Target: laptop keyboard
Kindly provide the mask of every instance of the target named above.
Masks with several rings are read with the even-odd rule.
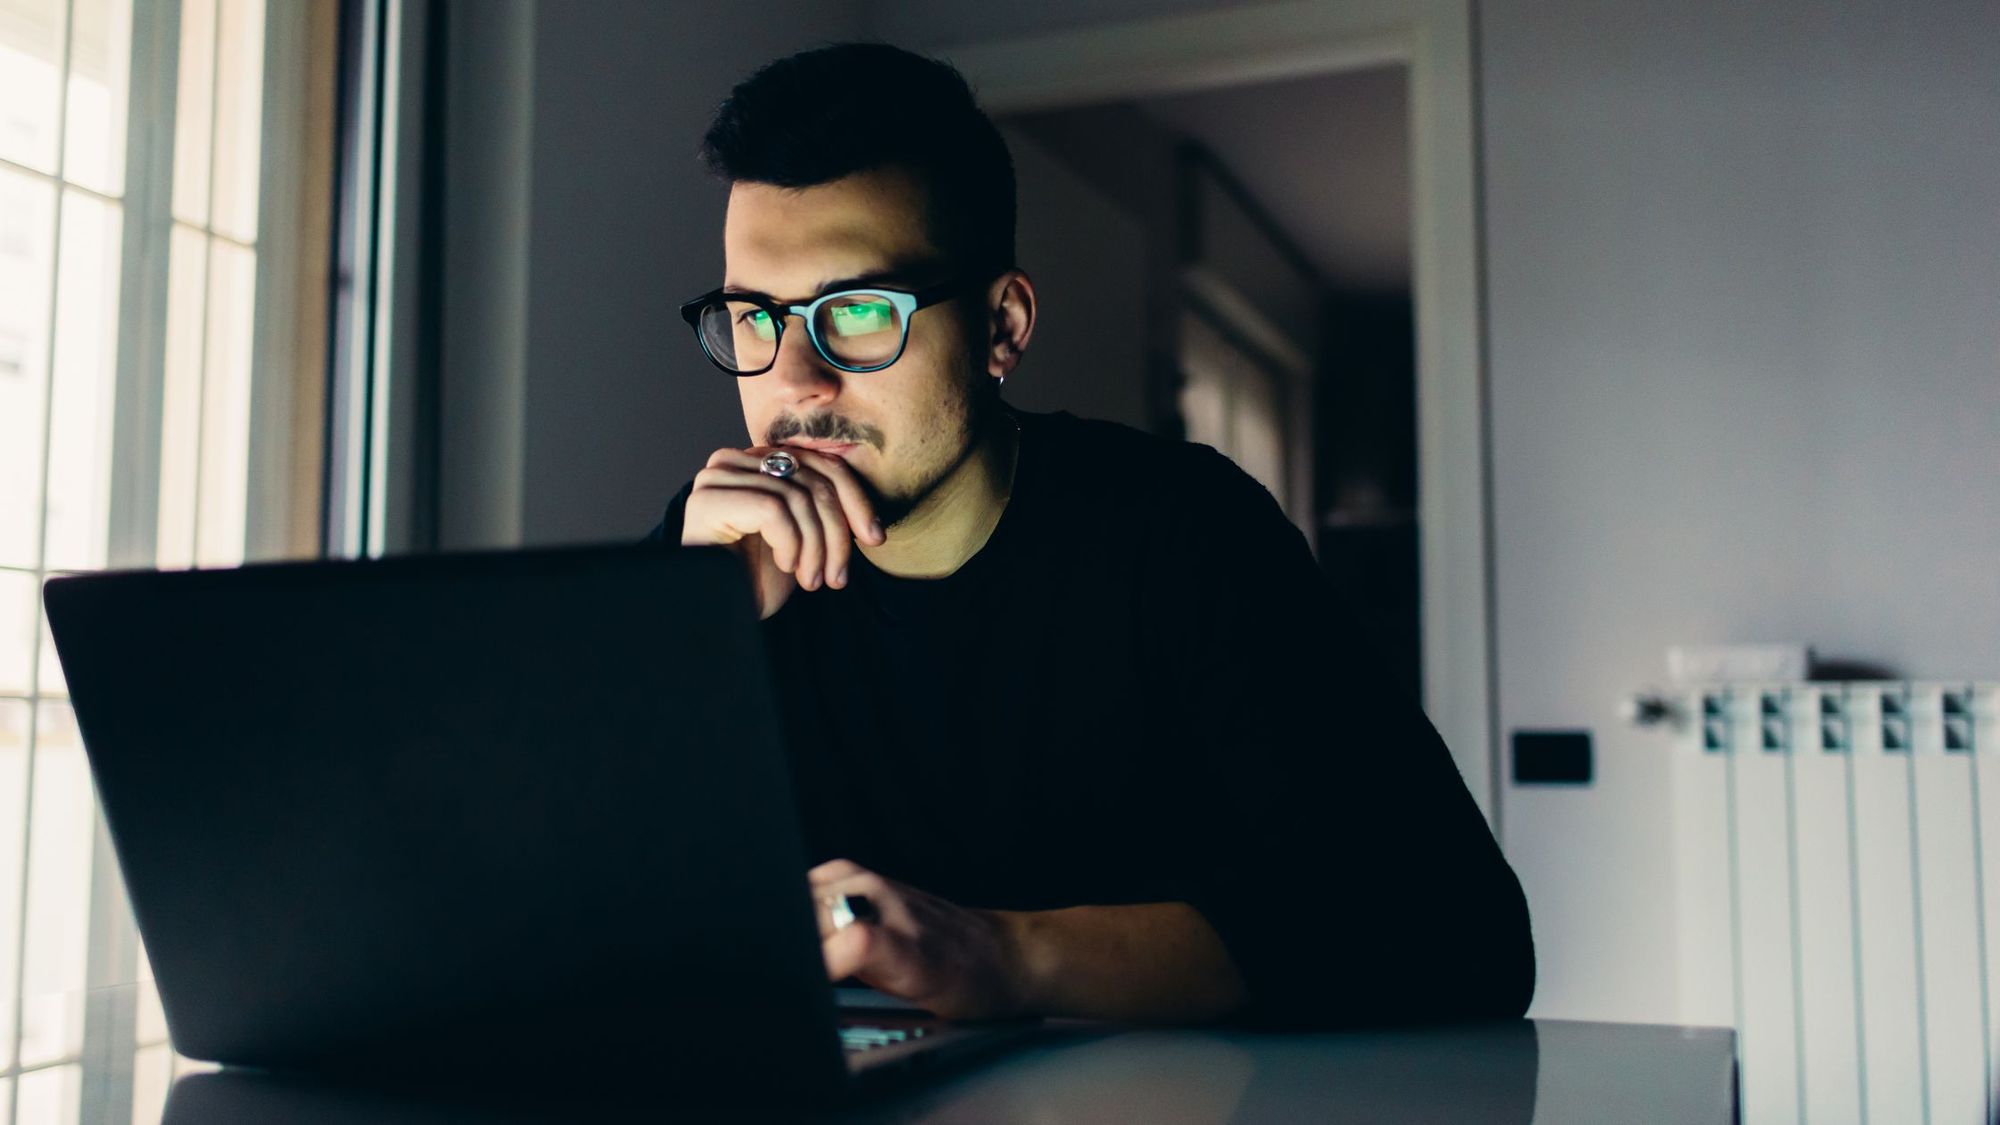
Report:
[[[845,1050],[850,1053],[864,1052],[878,1048],[922,1038],[927,1033],[924,1027],[899,1028],[856,1025],[842,1025],[839,1031]]]

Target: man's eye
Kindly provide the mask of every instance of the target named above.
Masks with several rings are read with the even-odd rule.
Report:
[[[859,300],[848,304],[834,306],[832,310],[834,327],[839,335],[859,335],[885,330],[892,326],[894,308],[886,302],[875,300]]]

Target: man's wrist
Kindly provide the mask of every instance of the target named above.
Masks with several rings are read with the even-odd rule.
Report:
[[[1001,1013],[1156,1023],[1179,1023],[1219,1018],[1240,1010],[1249,998],[1244,982],[1228,950],[1202,915],[1184,902],[1072,907],[1041,911],[986,911],[1000,937]]]
[[[1041,912],[1023,911],[985,910],[993,921],[1000,940],[1000,966],[1004,996],[1002,1015],[1010,1016],[1045,1014],[1047,1009],[1047,983],[1051,974],[1049,950]]]

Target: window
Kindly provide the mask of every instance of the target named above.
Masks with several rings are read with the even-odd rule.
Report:
[[[108,1090],[135,1120],[156,1119],[174,1062],[152,997],[135,1012],[93,1009],[82,990],[148,976],[95,800],[65,686],[40,614],[39,584],[48,575],[113,566],[211,566],[318,553],[332,93],[337,14],[332,3],[244,0],[0,0],[0,1123],[79,1121],[85,1034],[93,1062],[113,1056],[123,1082],[92,1081],[93,1098]]]

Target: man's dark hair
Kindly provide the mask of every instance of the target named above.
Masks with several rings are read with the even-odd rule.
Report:
[[[701,155],[711,170],[726,179],[797,188],[822,184],[859,172],[894,166],[912,171],[927,188],[929,238],[960,268],[991,276],[1015,267],[1016,186],[1010,153],[997,129],[977,104],[965,79],[951,65],[880,42],[849,42],[820,47],[771,62],[734,87],[705,135]]]

